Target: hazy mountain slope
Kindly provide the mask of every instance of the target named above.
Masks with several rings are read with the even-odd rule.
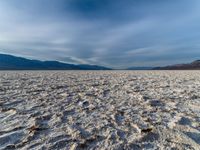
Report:
[[[150,70],[154,67],[130,67],[125,70]]]
[[[152,69],[155,70],[200,70],[200,60],[197,60],[193,62],[188,64],[180,64],[168,66],[162,67],[157,67]]]

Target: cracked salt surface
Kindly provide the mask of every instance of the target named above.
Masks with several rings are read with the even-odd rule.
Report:
[[[200,71],[64,71],[50,71],[42,72],[32,71],[22,72],[0,72],[0,149],[68,149],[72,150],[79,149],[160,149],[187,149],[200,150]]]

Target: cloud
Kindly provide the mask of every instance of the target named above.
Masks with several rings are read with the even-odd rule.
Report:
[[[199,16],[200,18],[200,3],[196,0],[192,1],[186,0],[171,0],[167,1],[151,0],[147,1],[143,0],[138,1],[126,0],[125,1],[117,0],[114,2],[111,0],[103,0],[99,1],[93,0],[59,0],[55,1],[43,0],[2,0],[0,3],[0,52],[7,53],[45,60],[53,59],[73,63],[87,63],[99,65],[104,65],[116,68],[124,68],[132,66],[156,66],[159,62],[162,66],[173,62],[188,61],[193,59],[200,54],[199,47],[200,32],[198,32],[200,23]]]

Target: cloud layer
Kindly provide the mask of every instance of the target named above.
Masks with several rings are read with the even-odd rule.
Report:
[[[134,66],[157,66],[195,60],[200,56],[200,34],[199,30],[200,22],[200,2],[197,0],[171,0],[167,1],[153,0],[99,0],[21,0],[0,0],[0,52],[45,60],[57,60],[70,63],[84,63],[100,65],[117,68],[124,68]]]

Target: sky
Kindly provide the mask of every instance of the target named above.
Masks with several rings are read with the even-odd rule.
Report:
[[[119,69],[137,66],[162,66],[179,63],[192,61],[200,58],[200,0],[106,0],[0,0],[0,53],[3,53],[35,59],[46,60],[55,60],[68,63],[79,64],[87,64],[100,65]]]

